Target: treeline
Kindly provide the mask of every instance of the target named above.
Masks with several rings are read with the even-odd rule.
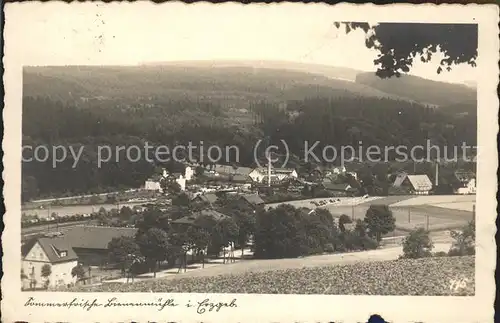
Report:
[[[240,199],[228,196],[219,200],[213,205],[196,202],[189,202],[185,195],[181,194],[172,200],[173,206],[165,210],[152,205],[141,216],[136,218],[135,227],[139,230],[134,238],[127,237],[115,238],[108,245],[110,262],[120,266],[124,272],[149,270],[155,273],[165,262],[171,266],[179,266],[179,271],[187,265],[187,252],[192,251],[193,261],[204,262],[206,256],[219,257],[225,249],[223,256],[226,261],[232,259],[231,252],[236,248],[244,250],[249,245],[255,258],[275,259],[280,258],[291,258],[316,254],[374,249],[378,247],[384,235],[395,230],[395,219],[387,205],[371,205],[364,219],[354,222],[346,215],[342,215],[337,222],[328,210],[320,209],[313,211],[285,204],[268,210],[258,207],[254,209]],[[121,211],[117,216],[122,218],[131,216]],[[104,220],[112,215],[103,213],[99,221]],[[133,267],[134,262],[139,267]]]
[[[314,151],[319,158],[323,158],[322,152],[326,145],[333,145],[339,152],[341,146],[350,145],[357,147],[361,141],[363,147],[376,144],[381,147],[403,145],[410,148],[416,145],[425,145],[428,138],[438,146],[460,147],[464,141],[469,145],[476,145],[476,115],[460,116],[403,101],[373,98],[363,98],[307,99],[279,105],[255,102],[251,104],[249,118],[242,120],[232,117],[218,105],[205,101],[184,100],[180,101],[157,100],[146,106],[133,106],[124,108],[107,101],[78,107],[44,98],[25,97],[23,103],[23,145],[66,146],[73,145],[75,152],[80,147],[85,146],[78,164],[74,167],[74,159],[69,153],[65,160],[54,168],[50,156],[46,162],[23,162],[23,201],[42,196],[55,196],[63,194],[75,194],[96,193],[128,187],[139,187],[153,172],[156,165],[146,161],[145,156],[137,162],[128,161],[123,151],[117,163],[115,158],[97,168],[97,146],[107,145],[111,147],[136,145],[143,148],[146,142],[152,145],[199,144],[202,140],[204,146],[217,145],[221,147],[235,145],[239,148],[239,165],[254,166],[253,148],[258,140],[266,138],[269,143],[281,146],[280,140],[285,140],[291,153],[289,167],[302,167],[306,140],[311,145],[320,140]],[[29,158],[31,154],[27,150],[24,157]]]

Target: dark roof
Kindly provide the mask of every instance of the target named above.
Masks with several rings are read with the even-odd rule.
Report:
[[[235,168],[235,167],[228,165],[219,165],[215,165],[215,166],[213,170],[219,174],[223,174],[232,175],[230,174],[239,175],[245,176],[249,175],[252,170],[251,168],[247,167],[241,167],[239,166]]]
[[[193,215],[189,215],[176,220],[172,221],[172,223],[177,224],[187,224],[191,225],[194,224],[197,218],[197,217]]]
[[[203,201],[211,204],[216,202],[218,198],[216,194],[214,193],[207,193],[205,194],[199,195],[193,198],[193,200],[199,198]]]
[[[229,178],[232,180],[230,181],[239,182],[250,182],[253,180],[247,175],[241,175],[237,174]]]
[[[257,194],[247,194],[240,196],[249,203],[253,205],[260,205],[265,203],[263,199]]]
[[[295,171],[295,169],[289,168],[276,168],[271,171],[274,171],[276,173],[290,174],[291,173]]]
[[[93,226],[77,226],[64,232],[63,238],[68,242],[70,246],[74,248],[97,249],[107,249],[109,243],[113,238],[117,238],[123,236],[134,237],[137,231],[137,228],[123,228],[115,227]]]
[[[208,209],[207,209],[200,211],[198,216],[206,216],[210,217],[215,220],[218,221],[222,220],[223,219],[228,218],[230,217],[226,215],[214,210]]]
[[[148,177],[148,181],[158,182],[162,179],[162,175],[154,174],[156,175],[154,175],[149,178]]]
[[[211,218],[216,221],[220,221],[226,218],[230,217],[226,215],[214,210],[210,209],[206,209],[201,211],[181,218],[176,220],[172,221],[172,223],[179,224],[184,224],[193,225],[196,221],[196,220],[202,216],[206,216]]]
[[[323,182],[323,184],[324,188],[328,190],[345,191],[350,187],[350,185],[345,183],[339,184],[337,184],[329,182]]]
[[[50,238],[42,237],[37,240],[38,243],[44,251],[48,258],[51,263],[55,263],[73,261],[78,259],[78,257],[68,242],[64,237],[60,237]],[[66,252],[66,256],[62,257],[60,256],[60,252],[64,252],[62,251]]]
[[[456,176],[457,180],[463,183],[469,182],[469,181],[475,177],[473,173],[472,172],[464,171],[456,171],[455,174],[455,178]]]

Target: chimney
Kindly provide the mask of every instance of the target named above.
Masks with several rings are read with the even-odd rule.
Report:
[[[439,184],[439,165],[437,161],[436,160],[435,169],[435,186],[437,187]]]
[[[272,168],[271,161],[271,157],[269,152],[268,155],[268,187],[272,186],[271,185],[271,166]]]

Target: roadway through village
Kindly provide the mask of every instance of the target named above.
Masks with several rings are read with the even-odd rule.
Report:
[[[223,264],[221,259],[211,260],[203,269],[201,264],[194,264],[189,266],[186,272],[178,273],[178,269],[174,268],[162,271],[156,273],[156,278],[154,278],[152,273],[143,274],[138,276],[134,279],[135,282],[156,279],[179,279],[193,277],[213,276],[239,274],[250,272],[262,272],[276,270],[295,269],[299,268],[344,265],[352,264],[362,262],[397,260],[402,253],[402,246],[390,246],[375,250],[336,254],[318,255],[299,258],[287,259],[273,259],[267,260],[241,259],[241,250],[235,251],[236,262]],[[451,243],[435,243],[433,252],[437,252],[442,251],[446,252],[451,248]],[[126,278],[117,279],[104,282],[106,283],[126,283]],[[244,254],[249,254],[248,251]]]

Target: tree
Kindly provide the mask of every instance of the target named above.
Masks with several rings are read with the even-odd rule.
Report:
[[[352,22],[336,22],[335,26],[339,28],[344,25],[346,33],[356,30],[362,30],[367,36],[365,42],[367,48],[375,49],[379,52],[378,56],[374,61],[374,65],[378,67],[376,74],[380,77],[385,78],[395,76],[399,77],[403,73],[409,72],[415,58],[419,56],[421,61],[425,63],[429,62],[434,54],[440,51],[446,56],[440,62],[436,72],[440,73],[445,69],[450,72],[453,65],[465,63],[475,67],[476,63],[478,42],[478,24],[441,24],[399,23],[382,23],[372,26],[368,23]],[[469,40],[464,43],[464,39]]]
[[[210,242],[210,235],[208,231],[204,228],[196,226],[189,226],[186,233],[187,237],[187,241],[190,249],[196,252],[196,254],[201,254],[202,258],[202,266],[204,269],[205,257],[205,252]]]
[[[138,232],[136,239],[142,254],[153,268],[154,277],[156,277],[156,273],[159,262],[167,259],[167,255],[170,247],[169,242],[168,236],[166,232],[159,228],[153,227],[144,232]]]
[[[431,255],[433,244],[429,236],[429,232],[423,228],[419,228],[410,232],[408,236],[404,238],[403,243],[403,253],[402,258],[411,258],[413,259],[427,257]]]
[[[185,193],[181,193],[176,195],[172,198],[172,205],[177,206],[189,206],[190,202],[190,200],[189,196]]]
[[[78,264],[78,265],[72,268],[71,273],[72,277],[77,277],[77,280],[80,281],[84,279],[85,275],[85,271],[84,267],[80,264]]]
[[[211,243],[212,250],[220,252],[221,249],[223,249],[223,262],[227,261],[226,260],[226,255],[225,248],[231,247],[231,258],[233,252],[232,248],[234,244],[238,239],[239,235],[239,228],[237,224],[233,218],[224,218],[218,221],[217,221],[211,233]]]
[[[134,211],[129,207],[127,206],[123,206],[119,211],[119,218],[123,221],[129,221],[132,217],[134,215]]]
[[[243,203],[241,199],[231,199],[227,198],[222,201],[225,202],[224,208],[222,209],[222,213],[231,215],[235,222],[238,227],[238,237],[236,240],[236,242],[241,249],[243,253],[248,241],[255,231],[256,219],[255,210],[247,204]]]
[[[133,282],[136,275],[141,269],[141,267],[144,263],[144,257],[137,254],[127,254],[124,260],[125,266],[124,266],[127,279],[127,283],[128,283],[130,278],[131,278]]]
[[[159,207],[155,206],[150,206],[144,211],[142,215],[137,221],[136,226],[140,234],[147,232],[151,228],[157,228],[161,229],[166,232],[168,232],[170,226],[169,223],[169,215],[161,211]]]
[[[202,176],[204,174],[205,170],[202,166],[197,166],[195,169],[195,176],[198,177]]]
[[[396,228],[395,223],[395,219],[391,211],[387,205],[371,205],[367,211],[364,220],[366,224],[368,231],[368,236],[376,239],[377,242],[380,242],[383,235],[393,231]]]
[[[342,233],[346,231],[345,224],[347,224],[352,223],[352,219],[348,216],[344,214],[343,214],[339,217],[338,224],[339,228]]]
[[[160,182],[160,185],[164,194],[175,195],[181,192],[181,187],[174,178],[162,178]]]
[[[463,227],[461,231],[451,231],[451,236],[454,240],[453,244],[448,253],[448,255],[452,256],[456,256],[475,255],[475,221],[473,220]]]
[[[49,278],[52,273],[52,269],[50,265],[51,264],[44,264],[41,269],[41,275],[45,280],[45,288],[49,288],[48,287],[50,283],[50,282]]]
[[[131,255],[140,256],[140,249],[134,238],[125,236],[121,236],[112,239],[108,244],[108,252],[110,261],[119,265],[122,269],[123,275],[126,271],[127,261]]]

